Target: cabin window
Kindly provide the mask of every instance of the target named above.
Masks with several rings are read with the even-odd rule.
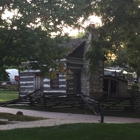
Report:
[[[59,75],[57,74],[55,78],[50,80],[50,87],[54,89],[59,88]]]

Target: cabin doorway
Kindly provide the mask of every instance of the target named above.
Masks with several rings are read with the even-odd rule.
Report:
[[[103,90],[106,94],[105,96],[106,96],[110,97],[117,93],[117,85],[118,87],[117,81],[116,81],[112,79],[104,79],[104,83]]]
[[[81,73],[74,73],[73,77],[74,75],[74,93],[76,94],[81,93]]]

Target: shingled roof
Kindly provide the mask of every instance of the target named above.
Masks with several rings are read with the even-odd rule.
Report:
[[[71,50],[74,50],[84,42],[85,41],[81,38],[77,38],[75,39],[71,39],[67,42],[65,42],[64,41],[63,46],[68,47],[73,49]]]

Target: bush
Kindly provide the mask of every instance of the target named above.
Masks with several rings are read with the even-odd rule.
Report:
[[[138,91],[138,84],[134,83],[131,85],[131,90],[136,91]]]

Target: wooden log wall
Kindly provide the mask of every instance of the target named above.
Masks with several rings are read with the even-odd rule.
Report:
[[[20,77],[19,88],[19,94],[20,98],[22,96],[24,96],[29,93],[34,91],[35,89],[35,74],[31,72],[22,72],[18,75],[20,75],[19,79]]]
[[[67,76],[60,73],[59,74],[59,82],[58,80],[59,84],[58,88],[51,88],[51,83],[49,78],[44,78],[43,83],[43,94],[45,95],[56,94],[61,93],[63,93],[61,94],[66,93],[66,84],[67,86],[66,82],[66,78],[64,77]]]
[[[67,88],[67,93],[71,94],[72,92],[72,94],[76,92],[77,92],[76,86],[79,85],[81,85],[81,80],[80,82],[81,78],[81,71],[83,67],[83,60],[82,58],[72,57],[68,57],[67,65],[68,73]],[[77,75],[79,77],[74,77]],[[81,90],[81,87],[78,88],[80,88],[79,91]],[[80,79],[77,79],[78,78]]]
[[[70,73],[69,71],[67,82],[67,93],[72,94],[70,93],[74,93],[74,78],[72,70]]]
[[[67,73],[68,74],[65,75],[64,75],[60,73],[58,74],[59,76],[59,87],[54,89],[52,88],[51,87],[50,79],[48,78],[44,78],[43,87],[43,93],[45,96],[55,94],[61,94],[62,92],[62,95],[67,94],[73,94],[75,91],[75,81],[74,74],[76,73],[80,74],[81,70],[83,66],[83,62],[82,58],[72,57],[68,57],[67,59],[63,59],[59,62],[65,64],[65,69],[67,69]],[[67,75],[68,76],[67,80],[66,78],[66,76]]]
[[[44,96],[48,96],[56,94],[61,95],[62,93],[62,95],[66,94],[67,89],[67,85],[66,74],[61,74],[63,73],[58,72],[58,88],[57,86],[55,87],[51,87],[51,79],[49,77],[45,77],[43,80],[43,94]],[[61,60],[56,62],[59,64],[64,64],[64,69],[66,69],[66,64],[67,60],[65,59],[59,59]]]
[[[67,66],[68,69],[73,70],[73,69],[80,70],[83,68],[83,58],[72,57],[68,57]]]
[[[51,81],[49,77],[44,77],[42,83],[40,82],[42,85],[39,87],[43,87],[43,91],[42,92],[44,96],[56,94],[64,95],[69,94],[73,94],[77,89],[82,87],[79,87],[80,83],[81,70],[83,67],[83,62],[82,58],[72,57],[67,57],[67,59],[62,59],[57,63],[60,63],[64,64],[65,67],[64,68],[66,69],[67,73],[63,74],[59,72],[58,73],[58,87],[51,87]],[[33,72],[21,72],[20,75],[20,86],[19,88],[20,96],[24,96],[28,93],[32,92],[37,89],[37,84],[38,86],[39,80],[37,76],[36,77],[36,72],[31,70]],[[78,87],[77,85],[77,80],[79,83]],[[68,76],[68,79],[66,79],[66,76]],[[78,74],[78,78],[77,76]],[[75,80],[76,78],[76,82]],[[80,92],[80,89],[79,90]]]

